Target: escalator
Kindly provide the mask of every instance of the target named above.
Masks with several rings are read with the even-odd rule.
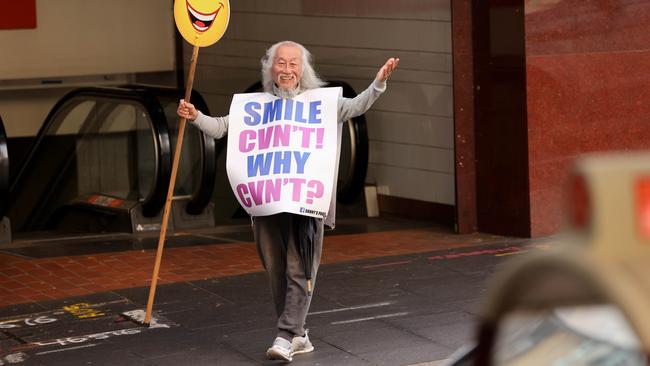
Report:
[[[11,241],[11,232],[8,218],[4,214],[4,210],[1,209],[6,206],[9,188],[9,181],[10,177],[9,168],[9,157],[7,143],[7,135],[1,115],[0,118],[0,213],[2,213],[0,219],[0,243],[6,243]]]
[[[10,185],[0,213],[9,218],[13,233],[87,233],[118,232],[135,233],[159,229],[170,176],[173,150],[177,133],[176,106],[183,93],[178,89],[138,86],[126,86],[117,88],[85,88],[72,91],[60,100],[51,111]],[[191,126],[185,135],[184,147],[175,190],[170,229],[205,227],[215,226],[211,199],[216,173],[216,142]],[[191,101],[207,111],[205,103],[200,95],[194,91]]]

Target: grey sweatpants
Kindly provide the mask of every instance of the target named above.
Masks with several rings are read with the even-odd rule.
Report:
[[[291,340],[294,335],[303,336],[304,332],[305,321],[311,301],[311,296],[308,296],[304,270],[297,250],[296,237],[297,214],[281,213],[269,216],[258,216],[253,218],[254,235],[259,255],[268,277],[277,317],[278,336]],[[316,230],[314,242],[314,257],[312,271],[312,285],[314,286],[322,252],[323,234],[323,220],[316,218]]]

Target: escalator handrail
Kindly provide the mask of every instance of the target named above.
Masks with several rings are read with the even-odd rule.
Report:
[[[217,174],[217,157],[223,148],[223,144],[218,142],[213,138],[209,136],[202,131],[197,129],[200,136],[200,176],[198,184],[194,188],[191,197],[187,203],[185,209],[188,214],[195,215],[200,214],[211,201]],[[143,89],[156,95],[162,95],[171,96],[179,99],[184,97],[185,90],[180,89],[134,84],[136,85],[125,85],[122,87],[137,90]],[[197,90],[192,90],[190,101],[193,104],[206,115],[210,115],[209,109],[202,95]]]
[[[172,151],[170,131],[166,122],[166,117],[159,101],[154,94],[147,90],[138,91],[146,103],[145,105],[151,118],[152,124],[152,128],[155,124],[154,136],[156,136],[156,153],[157,164],[155,164],[154,183],[147,198],[142,202],[142,212],[144,217],[154,217],[162,210],[165,204],[169,183],[171,178],[172,162],[173,155]]]
[[[190,214],[200,214],[206,206],[211,202],[217,175],[217,157],[219,153],[223,148],[223,144],[218,142],[213,138],[199,130],[201,137],[201,177],[200,182],[194,191],[191,198],[186,207],[186,211]],[[191,101],[208,115],[210,114],[207,104],[201,95],[197,92],[193,90],[191,96]]]
[[[86,87],[73,90],[62,97],[53,107],[46,118],[19,169],[14,180],[11,184],[9,190],[9,200],[15,196],[14,192],[21,187],[21,183],[25,174],[41,143],[46,136],[50,126],[63,108],[74,99],[83,97],[94,98],[128,100],[138,102],[145,108],[151,117],[150,122],[150,127],[153,132],[154,139],[155,157],[156,161],[154,165],[154,182],[149,194],[142,203],[144,213],[149,216],[155,216],[164,206],[167,187],[171,170],[171,152],[168,127],[165,118],[159,119],[163,109],[154,97],[143,92],[119,88],[97,87]]]
[[[5,208],[9,194],[9,186],[10,182],[9,171],[9,155],[8,151],[6,130],[5,129],[3,120],[0,115],[0,219],[4,218],[5,212]]]

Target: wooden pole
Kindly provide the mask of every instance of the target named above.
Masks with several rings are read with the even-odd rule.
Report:
[[[181,152],[185,129],[186,122],[186,118],[180,118],[179,128],[171,174],[164,211],[158,245],[155,263],[153,272],[144,322],[145,326],[150,324],[151,316],[159,272],[164,246],[169,216],[170,215],[177,173],[180,161]],[[186,102],[190,101],[197,60],[198,58],[199,46],[194,45],[193,51],[184,98]]]

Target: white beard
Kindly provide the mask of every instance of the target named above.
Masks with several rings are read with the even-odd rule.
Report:
[[[289,90],[278,88],[276,84],[274,82],[273,87],[273,94],[277,96],[282,98],[289,99],[296,97],[301,91],[300,85],[293,89]]]

